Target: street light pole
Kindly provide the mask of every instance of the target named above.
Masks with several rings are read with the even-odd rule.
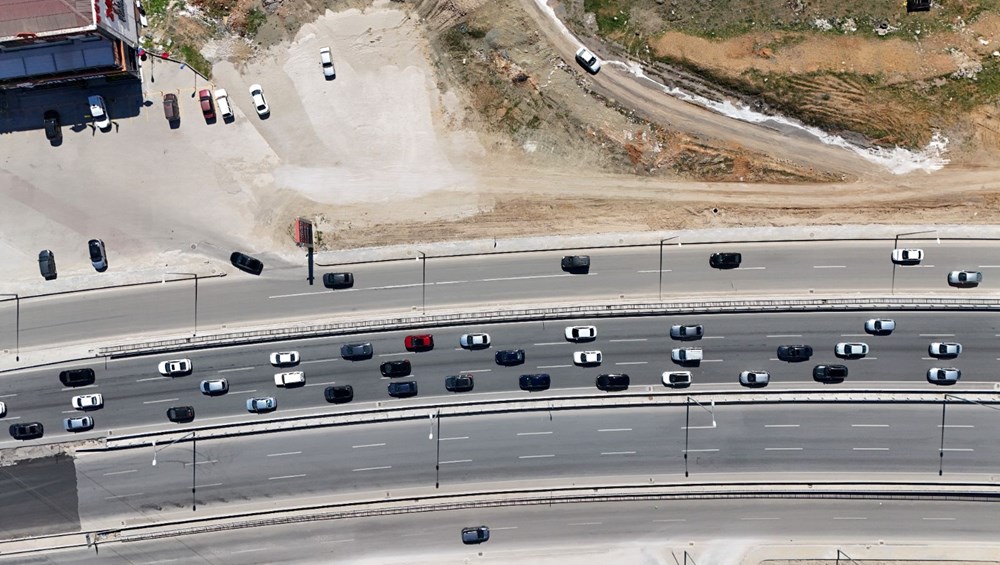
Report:
[[[198,274],[194,273],[166,273],[170,275],[184,276],[188,276],[193,277],[194,283],[194,330],[192,335],[196,337],[197,331],[197,325],[198,303]]]
[[[179,441],[184,439],[190,436],[194,436],[195,432],[191,432],[175,439],[165,446],[158,449],[156,447],[156,440],[152,440],[152,446],[154,451],[153,456],[152,462],[152,466],[156,466],[157,464],[156,456],[158,452],[162,451],[168,448]]]
[[[686,408],[685,439],[684,457],[685,471],[685,477],[689,477],[688,466],[689,436],[690,422],[690,404],[692,401],[712,416],[712,423],[711,428],[716,428],[717,426],[714,414],[714,399],[711,403],[711,409],[707,408],[701,403],[687,395],[685,404]]]
[[[15,300],[16,308],[16,332],[15,330],[16,338],[16,355],[15,360],[19,362],[19,321],[20,317],[19,308],[19,295],[15,293],[16,294],[0,294],[0,296],[13,296]]]
[[[675,239],[680,236],[672,236],[672,237],[659,240],[659,267],[658,271],[659,275],[659,288],[658,295],[660,300],[662,300],[662,284],[663,262],[663,246],[664,242],[669,241]]]
[[[441,422],[440,409],[438,409],[435,414],[430,415],[432,428],[434,425],[434,421],[436,418],[437,431],[436,454],[436,463],[435,467],[436,471],[435,488],[439,488],[440,483],[439,479],[440,475],[440,440],[441,442],[440,430]],[[434,439],[433,430],[430,434],[430,439]]]
[[[422,264],[422,282],[421,286],[422,294],[422,313],[426,314],[426,303],[425,299],[426,295],[425,293],[426,285],[426,254],[423,252],[418,250],[418,252],[421,256]]]
[[[898,246],[898,241],[901,237],[931,233],[937,233],[938,230],[925,230],[921,231],[895,234],[894,245],[894,251]],[[891,294],[894,294],[894,288],[896,269],[896,265],[893,261],[892,265],[891,290]],[[940,237],[937,237],[937,244],[940,245]]]
[[[1000,407],[989,405],[970,399],[951,394],[944,394],[942,401],[942,411],[941,432],[941,436],[939,452],[939,476],[943,475],[944,440],[945,422],[945,412],[948,399],[950,398],[977,405],[993,410],[1000,411]]]

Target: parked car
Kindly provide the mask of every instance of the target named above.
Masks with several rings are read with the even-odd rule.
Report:
[[[895,322],[891,319],[870,319],[865,322],[865,332],[871,334],[881,336],[891,334],[895,328]]]
[[[388,394],[392,397],[403,398],[415,396],[418,394],[416,381],[401,381],[399,382],[391,382],[387,388]]]
[[[549,374],[529,374],[519,376],[519,389],[531,392],[547,390],[550,386],[551,379]]]
[[[323,276],[323,283],[326,288],[335,289],[345,289],[353,287],[354,281],[353,273],[347,272],[341,273],[325,273]]]
[[[93,369],[89,368],[78,368],[61,371],[59,375],[60,382],[65,386],[70,387],[77,387],[90,385],[95,382],[95,373]]]
[[[280,367],[293,366],[299,364],[300,360],[300,354],[296,351],[288,351],[286,352],[274,352],[270,354],[270,363],[274,366]]]
[[[88,97],[88,102],[92,118],[95,126],[102,130],[110,129],[111,123],[103,97],[99,95],[92,95]]]
[[[675,362],[683,365],[690,364],[699,364],[703,359],[703,352],[701,348],[673,348],[671,354],[671,359]]]
[[[923,258],[923,250],[919,249],[894,249],[891,253],[891,259],[893,263],[907,265],[912,265],[919,264]]]
[[[193,421],[195,418],[195,412],[193,407],[189,406],[180,406],[176,407],[172,407],[167,410],[167,416],[169,421],[176,423],[187,423]]]
[[[670,332],[670,338],[677,340],[697,340],[702,338],[704,333],[703,325],[672,325]]]
[[[597,377],[595,384],[598,389],[607,392],[628,390],[630,382],[630,377],[626,374],[602,374]]]
[[[255,108],[260,117],[264,117],[268,115],[270,111],[267,103],[264,97],[261,85],[257,84],[254,84],[249,87],[249,91]]]
[[[490,335],[485,333],[476,333],[472,334],[465,334],[460,337],[459,343],[462,348],[475,350],[489,348],[491,343]]]
[[[410,335],[405,337],[404,344],[405,349],[412,352],[419,352],[432,350],[434,346],[433,335],[429,334],[423,334],[421,335]]]
[[[445,381],[446,390],[450,392],[467,392],[473,390],[474,386],[474,380],[472,374],[464,374],[462,375],[448,376]]]
[[[333,386],[329,386],[324,389],[324,396],[327,402],[332,403],[347,403],[353,401],[353,389],[351,385],[337,385]]]
[[[191,361],[185,358],[185,359],[170,360],[161,362],[158,365],[158,369],[161,375],[171,377],[185,375],[191,373],[193,368]]]
[[[303,371],[293,371],[291,372],[283,372],[274,374],[274,382],[276,386],[289,388],[294,387],[304,386],[306,382],[306,379]]]
[[[90,416],[83,416],[81,417],[77,417],[65,418],[63,421],[65,430],[69,432],[77,432],[91,430],[94,426],[94,419]]]
[[[515,350],[501,350],[496,352],[495,359],[496,364],[504,366],[513,366],[523,364],[525,361],[525,351],[522,349],[517,349]]]
[[[260,397],[258,398],[249,398],[246,402],[246,408],[248,412],[255,413],[267,413],[276,410],[277,405],[275,397]]]
[[[752,388],[763,387],[767,386],[769,382],[769,372],[762,370],[747,370],[741,372],[739,379],[741,385]]]
[[[354,361],[371,359],[373,356],[373,347],[371,343],[355,343],[351,344],[345,344],[341,346],[341,356],[346,360]]]
[[[220,116],[225,120],[230,120],[234,117],[228,95],[225,89],[220,88],[215,90],[214,93],[216,104]]]
[[[932,342],[928,348],[928,355],[939,358],[953,358],[959,356],[962,352],[963,349],[961,343]]]
[[[585,47],[581,47],[575,54],[575,59],[586,71],[592,75],[596,75],[601,70],[601,62],[594,54]]]
[[[934,384],[948,385],[957,383],[961,376],[961,371],[955,368],[932,368],[927,371],[927,380]]]
[[[60,120],[60,116],[58,112],[54,110],[46,110],[43,115],[43,124],[47,140],[54,142],[60,140],[62,136]]]
[[[336,74],[331,52],[329,47],[320,48],[320,62],[325,79],[329,80],[334,79]]]
[[[207,380],[201,381],[199,389],[204,395],[213,396],[218,396],[226,394],[229,389],[227,379],[223,378]]]
[[[983,276],[981,272],[975,271],[951,271],[948,276],[948,282],[950,286],[969,287],[977,286],[983,281]]]
[[[741,265],[742,257],[741,253],[723,252],[725,253],[715,253],[710,256],[710,266],[719,269],[732,269],[737,268]]]
[[[851,359],[855,359],[865,357],[869,352],[869,346],[865,343],[849,343],[841,342],[836,345],[835,350],[835,355],[842,358]]]
[[[561,261],[561,267],[563,271],[575,274],[585,274],[589,272],[590,262],[590,257],[577,255],[578,256],[564,256]]]
[[[838,383],[843,381],[848,375],[848,368],[844,365],[816,365],[813,370],[813,378],[819,382],[828,383]]]
[[[576,351],[573,355],[574,364],[585,366],[597,366],[601,364],[603,359],[601,351]]]
[[[240,252],[233,252],[230,257],[231,263],[237,268],[247,273],[260,276],[264,267],[262,262],[255,258]]]
[[[690,371],[667,371],[662,373],[661,380],[664,386],[675,388],[682,388],[690,386],[692,379],[692,375]]]
[[[462,542],[465,544],[480,544],[489,540],[490,534],[488,526],[482,525],[484,526],[468,527],[462,529]]]
[[[214,120],[216,118],[211,90],[204,89],[199,91],[198,95],[201,109],[203,116],[206,121]]]
[[[175,122],[180,120],[180,116],[177,96],[171,92],[163,95],[163,101],[164,115],[168,122]]]
[[[592,341],[596,339],[597,331],[595,326],[572,326],[565,328],[565,337],[568,341],[577,342],[581,342]]]
[[[799,362],[809,360],[813,354],[813,348],[808,345],[782,345],[777,348],[777,356],[779,360],[791,362]]]
[[[27,440],[41,438],[44,434],[44,425],[38,422],[27,422],[25,423],[16,423],[10,425],[9,430],[11,437],[17,440]]]
[[[57,272],[54,254],[51,250],[46,249],[41,251],[38,258],[40,271],[41,274],[45,280],[53,280],[57,278]]]
[[[97,410],[103,407],[103,395],[98,393],[96,394],[80,395],[72,397],[71,404],[74,409],[84,411]]]
[[[92,265],[97,272],[103,272],[107,270],[108,266],[105,245],[103,241],[99,239],[92,239],[88,241],[88,251]]]
[[[380,366],[380,371],[383,376],[392,378],[409,376],[411,372],[411,364],[408,360],[384,361]]]

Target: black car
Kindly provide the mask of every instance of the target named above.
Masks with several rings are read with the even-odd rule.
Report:
[[[43,120],[46,138],[51,141],[57,141],[62,138],[60,122],[60,117],[57,111],[53,110],[49,110],[43,113]]]
[[[626,374],[602,374],[596,378],[596,386],[599,390],[606,391],[620,391],[628,389],[630,382],[630,377]]]
[[[260,260],[240,252],[233,252],[230,257],[231,263],[237,268],[252,275],[261,275],[263,268],[263,264]]]
[[[417,395],[417,385],[416,381],[405,381],[401,382],[393,382],[388,385],[387,389],[390,396],[400,398],[415,396]]]
[[[381,364],[380,367],[381,374],[385,377],[404,377],[410,375],[411,371],[411,363],[407,360],[397,360],[395,361],[388,361]]]
[[[777,347],[777,356],[779,360],[791,362],[797,362],[806,361],[813,355],[813,350],[811,346],[807,345],[785,345]]]
[[[515,350],[501,350],[496,352],[495,357],[495,361],[498,365],[507,366],[513,366],[523,364],[525,361],[525,352],[522,348]]]
[[[473,375],[457,375],[455,376],[448,376],[445,382],[446,390],[453,392],[467,392],[473,390],[474,384]]]
[[[816,365],[813,370],[813,376],[816,381],[827,383],[837,383],[843,381],[848,375],[848,368],[844,365]]]
[[[108,264],[105,246],[103,241],[99,239],[92,239],[88,241],[88,250],[91,262],[96,271],[103,272],[107,270]]]
[[[723,269],[730,269],[737,268],[740,266],[742,259],[741,253],[715,253],[710,256],[710,265],[712,268]]]
[[[585,274],[589,272],[590,262],[590,256],[577,256],[564,256],[561,261],[561,266],[562,270],[568,272],[576,274]]]
[[[351,385],[339,385],[335,386],[330,386],[325,388],[324,395],[327,402],[334,403],[347,403],[353,401],[353,389]]]
[[[353,344],[345,344],[341,346],[341,356],[346,360],[350,360],[354,361],[371,359],[373,356],[373,348],[371,343],[355,343]]]
[[[89,368],[81,368],[61,371],[59,375],[59,379],[64,386],[71,387],[75,387],[91,385],[95,382],[95,373],[93,369]]]
[[[187,423],[193,421],[195,418],[195,412],[193,407],[189,406],[179,406],[175,407],[172,407],[167,410],[167,417],[171,422],[180,423]]]
[[[27,440],[41,438],[44,433],[44,426],[38,422],[28,422],[26,423],[17,423],[10,425],[9,432],[12,438],[19,440]]]
[[[467,527],[462,529],[462,540],[464,544],[480,544],[489,540],[490,534],[488,526],[482,525],[484,526],[472,527]]]
[[[335,289],[342,289],[351,288],[354,283],[354,278],[352,273],[346,272],[344,273],[327,273],[323,275],[323,283],[326,288]]]
[[[57,278],[57,272],[54,254],[51,250],[47,250],[40,251],[38,260],[41,274],[45,280],[53,280]]]
[[[549,374],[532,374],[528,375],[521,375],[519,379],[519,386],[521,390],[530,391],[542,391],[549,388],[551,380]]]

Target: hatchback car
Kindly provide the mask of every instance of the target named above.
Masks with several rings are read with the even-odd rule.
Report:
[[[895,328],[895,322],[891,319],[870,319],[865,322],[865,331],[870,334],[879,336],[891,334]]]
[[[204,89],[199,91],[198,95],[201,109],[203,116],[206,121],[214,120],[216,118],[215,114],[212,94],[210,90]]]
[[[158,369],[161,375],[171,377],[176,376],[185,375],[191,372],[193,367],[190,359],[180,359],[176,360],[171,360],[160,362],[158,365]]]
[[[346,360],[354,361],[371,359],[373,356],[373,346],[369,343],[356,343],[352,344],[345,344],[341,346],[341,356]]]
[[[420,335],[410,335],[405,337],[404,342],[404,346],[408,351],[415,352],[419,352],[432,350],[434,346],[433,335],[429,334],[424,334]]]
[[[702,338],[704,333],[703,325],[672,325],[670,332],[670,338],[677,340],[697,340]]]
[[[959,356],[962,352],[963,349],[961,343],[954,343],[932,342],[928,348],[928,355],[939,358],[953,358]]]
[[[320,62],[325,79],[330,80],[335,78],[335,68],[330,48],[328,46],[320,49],[319,53],[320,55]]]
[[[927,380],[934,384],[943,384],[945,385],[957,383],[961,376],[961,371],[955,368],[932,368],[927,371]]]
[[[105,245],[103,241],[99,239],[92,239],[88,241],[88,251],[92,265],[97,272],[103,272],[107,270],[108,266]]]
[[[585,47],[582,47],[576,52],[575,57],[576,61],[589,73],[593,75],[597,74],[601,68],[601,62],[594,54]]]
[[[60,140],[62,136],[60,121],[60,116],[58,112],[54,110],[49,110],[44,112],[43,117],[43,123],[46,136],[47,139],[54,142]]]
[[[469,527],[463,528],[461,537],[464,544],[480,544],[489,540],[490,534],[488,526],[482,525],[484,526]]]
[[[169,421],[176,423],[187,423],[193,421],[195,418],[195,412],[193,407],[189,406],[180,406],[176,407],[172,407],[167,410],[167,417]]]
[[[267,413],[276,410],[277,403],[275,398],[271,397],[260,397],[258,398],[249,398],[246,402],[246,408],[248,412],[255,413]]]
[[[294,371],[292,372],[283,372],[274,374],[274,382],[276,386],[289,388],[294,387],[304,386],[306,382],[306,379],[303,371]]]
[[[51,250],[46,249],[40,252],[38,258],[40,272],[44,279],[45,280],[53,280],[57,278],[57,272],[54,254]]]
[[[850,343],[840,342],[835,347],[835,355],[842,358],[855,359],[865,357],[869,352],[869,346],[865,343]]]
[[[400,382],[393,382],[389,384],[387,388],[388,394],[392,397],[402,398],[415,396],[418,394],[416,381],[404,381]]]
[[[585,274],[589,272],[590,262],[590,256],[581,256],[564,256],[561,261],[561,267],[563,271],[575,274]]]
[[[230,257],[231,263],[238,269],[253,275],[261,275],[263,268],[263,263],[257,259],[241,252],[233,252]]]
[[[213,396],[218,396],[226,394],[229,389],[227,379],[223,378],[218,379],[205,380],[201,381],[199,389],[204,395]]]
[[[523,364],[525,361],[525,351],[522,349],[517,349],[515,350],[501,350],[496,352],[495,359],[496,364],[504,366],[513,366]]]
[[[93,369],[89,368],[80,368],[61,371],[59,375],[60,382],[65,386],[70,387],[75,387],[91,385],[95,382],[95,373]]]
[[[531,374],[527,375],[521,375],[519,378],[519,389],[531,392],[547,390],[550,386],[551,380],[550,375],[546,374]]]
[[[777,348],[777,356],[779,360],[791,362],[799,362],[809,360],[813,354],[813,350],[811,346],[807,345],[782,345]]]
[[[748,370],[740,372],[739,381],[742,386],[753,388],[764,387],[768,385],[769,381],[769,372],[762,370]]]
[[[270,363],[274,366],[280,367],[297,365],[300,361],[300,354],[296,351],[289,351],[285,352],[274,352],[270,354]]]
[[[572,342],[581,342],[592,341],[596,339],[597,331],[595,326],[573,326],[565,328],[565,339]]]
[[[474,387],[474,380],[472,374],[464,374],[462,375],[448,376],[445,381],[446,390],[450,392],[465,392],[472,391]]]
[[[662,373],[661,377],[661,381],[664,386],[675,388],[682,388],[690,386],[692,379],[692,374],[688,371],[667,371]]]
[[[844,365],[816,365],[813,370],[813,378],[819,382],[828,383],[838,383],[843,381],[848,375],[848,368]]]
[[[923,258],[923,250],[919,249],[894,249],[891,253],[891,259],[893,263],[907,265],[912,265],[919,264]]]
[[[411,371],[411,364],[408,360],[384,361],[380,366],[380,371],[383,376],[392,378],[399,377],[404,377],[410,375]]]
[[[324,396],[327,402],[332,403],[347,403],[353,401],[353,387],[350,385],[336,385],[327,387],[324,390]]]
[[[111,123],[103,97],[99,95],[92,95],[88,97],[89,109],[95,126],[102,130],[110,129]]]
[[[699,364],[703,359],[703,352],[701,348],[674,348],[671,352],[671,359],[675,362],[682,365],[689,364]]]
[[[732,269],[737,268],[741,265],[742,257],[741,253],[715,253],[710,256],[710,265],[712,268],[723,269]]]
[[[595,351],[580,351],[574,352],[573,357],[574,364],[585,366],[597,366],[601,364],[603,359],[601,351]]]
[[[180,120],[180,116],[178,102],[176,94],[168,93],[163,95],[163,105],[165,118],[171,123],[176,122]]]
[[[352,273],[348,272],[344,272],[340,273],[325,273],[323,276],[323,283],[326,288],[335,289],[345,289],[353,287],[354,281],[354,277]]]
[[[257,84],[254,84],[249,87],[249,91],[256,111],[260,117],[264,117],[268,115],[270,111],[267,103],[264,97],[261,85]]]
[[[71,402],[72,407],[77,410],[88,411],[101,409],[103,406],[103,395],[98,393],[98,394],[79,395],[72,397]]]
[[[981,272],[975,271],[951,271],[948,276],[948,283],[953,286],[966,287],[972,287],[977,286],[983,281],[983,276]]]
[[[491,339],[488,333],[476,333],[474,334],[465,334],[460,337],[459,343],[462,348],[475,350],[489,348],[491,343]]]
[[[94,419],[90,416],[83,416],[81,417],[77,417],[67,418],[63,420],[65,430],[69,432],[77,432],[91,430],[94,426]]]
[[[17,440],[27,440],[41,438],[44,434],[44,425],[38,422],[27,422],[25,423],[16,423],[9,426],[9,433],[11,437]]]
[[[626,374],[601,374],[596,379],[595,384],[598,389],[606,392],[627,390],[630,383],[630,377]]]

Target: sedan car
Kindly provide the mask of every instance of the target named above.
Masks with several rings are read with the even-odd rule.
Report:
[[[576,61],[589,73],[593,75],[597,74],[601,68],[601,62],[594,54],[585,47],[582,47],[576,52],[575,57]]]
[[[490,534],[488,526],[482,525],[484,526],[468,527],[462,529],[462,542],[465,544],[480,544],[489,540]]]
[[[303,371],[294,371],[292,372],[283,372],[274,374],[274,382],[276,386],[289,388],[293,387],[304,386],[306,382],[306,379]]]
[[[581,342],[592,341],[596,339],[597,331],[595,326],[573,326],[565,328],[565,339],[572,342]]]
[[[590,257],[588,256],[576,255],[578,256],[564,256],[561,261],[561,267],[563,271],[575,274],[585,274],[589,272],[590,262]]]
[[[92,265],[97,272],[103,272],[107,270],[108,266],[105,245],[103,241],[99,239],[92,239],[88,241],[88,251]]]
[[[60,123],[60,116],[58,112],[54,110],[49,110],[44,112],[43,117],[43,122],[46,138],[50,141],[55,142],[62,138],[62,135]]]
[[[214,120],[216,118],[214,108],[214,104],[211,90],[206,89],[198,91],[198,96],[201,110],[206,121]]]
[[[983,281],[983,276],[981,272],[975,271],[951,271],[948,276],[948,283],[953,286],[968,287],[978,286]]]
[[[413,352],[419,352],[432,350],[434,346],[433,335],[429,334],[424,334],[420,335],[410,335],[405,337],[404,341],[404,345],[407,350]]]
[[[77,432],[91,430],[94,426],[94,419],[90,416],[83,416],[81,417],[77,417],[67,418],[63,420],[65,430],[69,432]]]
[[[891,253],[891,259],[893,263],[907,265],[913,265],[918,264],[922,261],[924,254],[922,249],[894,249]]]
[[[782,345],[777,348],[777,356],[779,360],[793,362],[807,361],[813,355],[813,350],[811,346],[807,345]]]
[[[597,377],[595,383],[596,387],[600,390],[608,392],[627,390],[630,383],[630,377],[626,374],[602,374]]]
[[[191,372],[193,367],[190,359],[179,359],[160,362],[157,368],[162,376],[176,376],[185,375]]]
[[[670,338],[677,340],[693,340],[702,339],[704,332],[703,325],[672,325],[670,332]]]
[[[472,374],[464,374],[462,375],[448,376],[445,381],[446,390],[453,392],[467,392],[473,390],[474,386],[474,380]]]
[[[387,390],[389,395],[393,397],[402,398],[416,396],[418,393],[416,381],[403,381],[399,382],[393,382],[388,385]]]
[[[67,387],[77,387],[90,385],[94,383],[96,379],[95,371],[90,368],[78,368],[61,371],[59,375],[60,382]]]
[[[240,270],[257,276],[261,274],[264,267],[262,262],[255,258],[240,252],[233,252],[230,257],[231,264]]]
[[[356,343],[352,344],[345,344],[341,346],[341,356],[346,360],[354,361],[371,359],[373,356],[373,346],[369,343]]]
[[[710,265],[712,268],[723,269],[732,269],[737,268],[741,265],[742,257],[741,253],[715,253],[710,256]]]
[[[410,375],[411,371],[411,363],[407,360],[397,360],[395,361],[388,361],[381,364],[380,369],[381,374],[385,377],[402,377]]]
[[[44,279],[45,280],[53,280],[57,278],[57,272],[56,263],[54,258],[54,254],[51,250],[45,249],[40,252],[38,258],[40,272]]]
[[[323,276],[323,283],[326,288],[335,289],[345,289],[353,287],[354,281],[354,277],[352,273],[348,272],[343,272],[339,273],[325,273]]]
[[[270,363],[274,366],[281,367],[298,365],[300,358],[298,351],[289,351],[287,352],[274,352],[270,354]]]
[[[111,123],[103,97],[99,95],[92,95],[88,97],[89,109],[95,126],[102,130],[110,129]]]
[[[336,385],[327,387],[324,390],[324,396],[327,402],[332,403],[347,403],[353,401],[353,389],[351,385]]]
[[[547,390],[550,386],[551,380],[550,375],[546,374],[529,374],[519,376],[519,388],[522,390],[531,392]]]
[[[927,371],[927,380],[934,384],[940,384],[947,385],[957,383],[961,376],[961,371],[955,368],[932,368]]]
[[[465,334],[460,337],[459,343],[462,348],[475,350],[489,348],[491,343],[491,339],[488,333],[475,333],[473,334]]]
[[[224,377],[219,379],[203,380],[200,384],[200,391],[204,394],[210,396],[218,396],[226,394],[229,389],[228,382]]]
[[[962,352],[962,345],[958,343],[954,343],[932,342],[928,348],[928,355],[939,358],[953,358],[959,356]]]
[[[101,409],[103,406],[103,395],[98,393],[98,394],[79,395],[72,397],[71,404],[74,409],[85,411]]]
[[[176,94],[172,93],[168,93],[163,95],[163,105],[165,118],[172,124],[180,120],[179,108]]]
[[[496,364],[504,366],[513,366],[523,364],[525,361],[525,351],[522,349],[517,349],[515,350],[501,350],[496,352],[495,359]]]
[[[762,370],[748,370],[740,372],[739,381],[742,386],[754,388],[767,386],[769,382],[769,372]]]
[[[330,48],[328,46],[320,49],[319,53],[320,55],[320,62],[325,79],[330,80],[335,78],[335,68]]]
[[[843,381],[848,375],[848,368],[844,365],[816,365],[813,370],[813,378],[819,382],[828,383],[838,383]]]
[[[601,364],[603,357],[601,351],[578,351],[573,353],[573,359],[575,364],[585,366],[596,366]]]
[[[167,410],[167,417],[169,421],[176,423],[187,423],[193,421],[195,418],[195,412],[193,407],[189,406],[178,406],[176,407],[172,407]]]
[[[267,413],[276,410],[277,403],[275,398],[271,397],[258,397],[256,398],[249,398],[246,402],[246,408],[248,412],[255,413]]]
[[[44,434],[44,425],[38,422],[27,422],[25,423],[16,423],[9,426],[9,432],[12,438],[19,440],[27,440],[41,438]]]
[[[690,371],[667,371],[662,373],[661,380],[664,386],[675,388],[681,388],[690,386],[692,379],[692,375]]]
[[[869,352],[869,346],[865,343],[849,343],[841,342],[836,345],[835,350],[835,355],[842,358],[855,359],[865,357]]]
[[[257,84],[254,84],[249,87],[249,92],[252,98],[256,111],[260,117],[264,117],[268,115],[270,111],[267,103],[264,97],[261,85]]]
[[[895,322],[891,319],[870,319],[865,322],[865,331],[870,334],[877,335],[889,335],[895,330]]]

